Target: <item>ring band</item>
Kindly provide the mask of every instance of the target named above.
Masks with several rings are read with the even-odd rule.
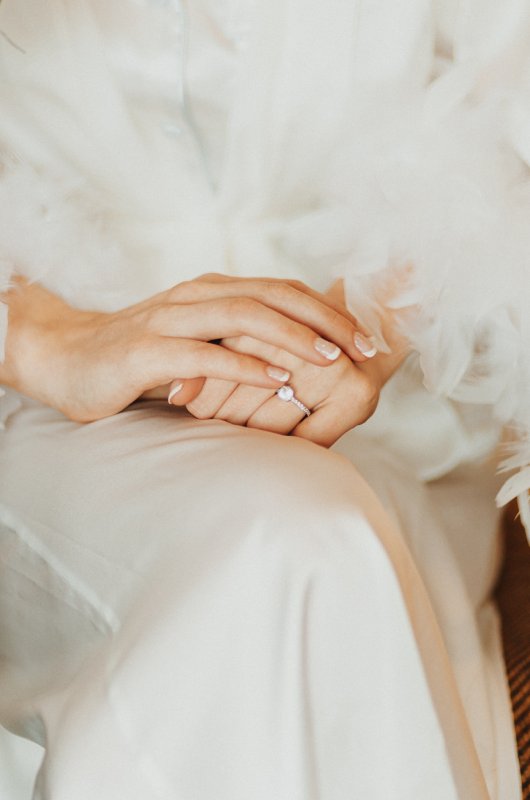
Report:
[[[295,396],[294,391],[291,386],[285,385],[276,390],[276,394],[282,401],[291,402],[295,404],[306,416],[310,416],[312,411],[306,406]]]

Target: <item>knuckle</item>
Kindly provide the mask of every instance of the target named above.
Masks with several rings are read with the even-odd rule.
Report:
[[[353,343],[353,338],[354,326],[351,320],[349,320],[346,316],[336,309],[327,306],[324,311],[328,323],[332,328],[333,330],[337,331],[337,335],[344,336],[346,341]]]
[[[274,290],[280,298],[289,299],[294,299],[298,294],[298,290],[289,283],[283,282],[285,283],[278,283],[274,284]]]
[[[367,417],[371,415],[377,405],[379,397],[379,391],[376,382],[371,378],[363,373],[362,372],[357,381],[356,390],[357,398],[360,403],[367,413]]]
[[[287,283],[294,291],[305,293],[308,289],[307,285],[303,282],[297,279],[287,281]]]
[[[326,312],[331,322],[335,325],[343,327],[347,327],[349,329],[352,327],[351,322],[341,313],[336,309],[330,306],[325,306]]]
[[[268,298],[275,300],[282,300],[294,294],[294,291],[289,283],[290,282],[270,279],[265,281],[262,285],[262,293]]]
[[[197,284],[198,280],[188,280],[177,284],[169,290],[168,299],[172,302],[183,302],[192,300],[199,295],[200,288]]]
[[[229,356],[233,364],[235,370],[240,374],[242,378],[246,377],[252,370],[253,361],[251,357],[245,353],[239,352],[231,352]]]
[[[222,340],[222,344],[225,349],[231,352],[244,352],[249,346],[251,340],[250,337],[243,335],[228,337]]]
[[[210,272],[199,275],[195,280],[201,282],[216,281],[216,282],[226,277],[222,273]]]

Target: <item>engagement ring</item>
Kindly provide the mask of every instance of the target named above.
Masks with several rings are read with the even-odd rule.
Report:
[[[281,400],[294,403],[306,416],[310,416],[311,412],[299,399],[295,397],[294,390],[289,385],[284,385],[276,390],[276,393]]]

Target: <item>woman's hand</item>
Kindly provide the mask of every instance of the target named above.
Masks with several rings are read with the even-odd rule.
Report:
[[[308,418],[294,403],[282,401],[274,391],[241,385],[229,381],[210,379],[200,385],[185,381],[171,385],[170,400],[174,405],[185,405],[192,414],[200,419],[217,418],[236,424],[307,438],[324,446],[330,446],[347,431],[368,419],[376,408],[381,388],[402,362],[408,351],[408,345],[393,328],[393,319],[389,316],[382,320],[386,335],[392,344],[392,353],[382,353],[363,363],[354,363],[344,353],[325,370],[249,337],[240,337],[223,340],[222,345],[236,352],[258,355],[262,358],[272,359],[292,374],[289,384],[295,392],[295,396],[313,411]],[[325,297],[339,312],[346,313],[342,282],[333,285]],[[181,391],[175,391],[181,383]]]
[[[5,361],[0,370],[0,381],[59,410],[74,420],[90,421],[117,413],[150,389],[169,382],[176,375],[185,379],[219,379],[273,391],[291,377],[282,365],[266,362],[257,354],[239,352],[212,344],[210,340],[245,336],[318,367],[330,367],[343,352],[362,362],[366,357],[359,349],[372,347],[359,333],[354,319],[334,309],[316,293],[301,284],[270,280],[234,280],[218,276],[206,276],[201,279],[180,284],[143,302],[114,313],[87,312],[74,309],[41,287],[23,282],[2,298],[9,304],[9,325]]]
[[[313,412],[308,418],[293,402],[282,401],[274,390],[247,386],[228,381],[208,379],[197,396],[187,404],[187,409],[198,419],[216,418],[244,426],[303,437],[324,446],[329,447],[348,430],[364,422],[375,411],[384,375],[377,360],[357,365],[343,353],[331,367],[322,368],[248,337],[239,337],[222,341],[223,346],[235,352],[258,355],[262,358],[273,358],[290,372],[289,386],[294,390],[296,397]]]

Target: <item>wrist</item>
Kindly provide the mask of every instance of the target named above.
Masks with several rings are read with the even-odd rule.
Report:
[[[2,295],[1,300],[8,305],[8,326],[4,362],[0,366],[0,376],[1,382],[24,394],[54,407],[64,410],[60,389],[67,366],[67,359],[72,340],[72,336],[87,313],[74,309],[60,298],[37,284],[28,283],[25,279],[18,278],[11,289]]]

